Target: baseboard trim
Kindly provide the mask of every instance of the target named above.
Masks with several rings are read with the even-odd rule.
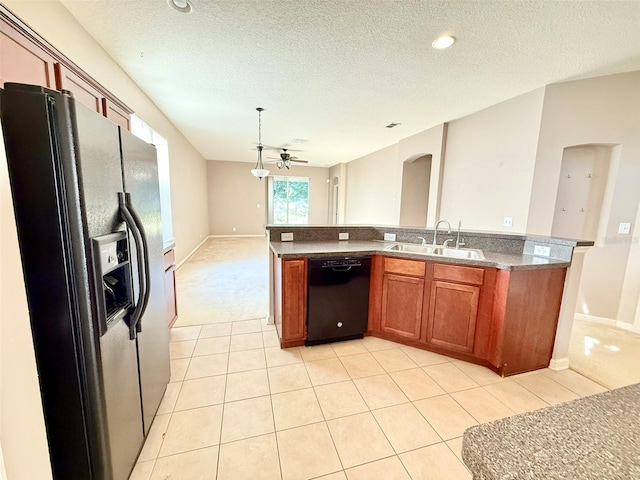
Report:
[[[209,235],[209,238],[250,238],[265,237],[265,236],[264,232],[263,234],[253,234],[233,235]]]
[[[207,236],[187,255],[181,261],[177,263],[176,267],[176,271],[178,269],[192,257],[197,251],[209,238],[209,236]]]
[[[569,368],[569,358],[564,357],[566,358],[554,359],[550,359],[549,369],[556,371],[558,371],[565,370]]]
[[[635,333],[640,333],[640,329],[634,325],[628,323],[613,319],[605,317],[600,317],[591,315],[576,313],[575,315],[575,319],[587,322],[604,325],[610,326],[618,328]]]

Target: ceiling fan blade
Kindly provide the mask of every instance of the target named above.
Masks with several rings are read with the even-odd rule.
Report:
[[[286,152],[303,152],[303,150],[293,149],[291,149],[285,146],[279,148],[282,150],[286,150]]]
[[[293,157],[289,159],[291,162],[304,163],[310,163],[306,160],[305,160],[294,158]]]

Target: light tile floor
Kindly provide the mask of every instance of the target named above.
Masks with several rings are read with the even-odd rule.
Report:
[[[174,328],[171,332],[171,380],[131,480],[226,480],[259,479],[392,480],[397,479],[468,480],[472,477],[460,459],[461,435],[470,426],[607,390],[602,386],[570,370],[559,372],[543,370],[504,379],[483,367],[372,337],[336,344],[280,350],[274,326],[264,325],[262,319],[222,324]]]

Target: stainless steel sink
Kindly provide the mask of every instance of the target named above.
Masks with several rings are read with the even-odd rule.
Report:
[[[419,244],[401,243],[395,243],[386,249],[391,250],[400,251],[412,253],[427,254],[438,254],[434,253],[441,249],[441,247],[426,245],[428,246],[417,245]]]
[[[395,243],[385,249],[387,250],[396,251],[442,257],[479,260],[484,260],[485,257],[481,249],[464,249],[446,248],[442,246],[422,245],[407,243]]]
[[[444,248],[437,254],[446,257],[468,259],[480,260],[484,260],[485,257],[482,251],[478,249],[460,249],[448,248]]]

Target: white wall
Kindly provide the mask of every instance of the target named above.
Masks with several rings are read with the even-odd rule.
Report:
[[[211,235],[251,235],[264,233],[266,200],[267,179],[259,179],[251,175],[250,171],[253,165],[248,163],[226,161],[210,160],[207,165],[209,218],[209,231]],[[279,170],[273,165],[268,165],[271,176],[296,176],[309,178],[309,224],[323,225],[328,223],[329,207],[329,169],[322,167],[310,167],[295,165],[289,170]]]
[[[477,230],[525,232],[526,230],[538,135],[544,97],[544,89],[538,89],[527,94],[519,96],[449,123],[447,137],[440,217],[453,223],[461,219],[463,228]],[[503,216],[513,217],[513,227],[503,227]]]
[[[345,223],[358,224],[398,225],[400,218],[402,183],[402,164],[406,160],[429,154],[432,157],[427,218],[427,225],[435,225],[440,211],[440,195],[444,154],[444,140],[447,134],[447,124],[441,124],[432,128],[406,138],[396,144],[347,163],[346,200]]]
[[[346,198],[346,216],[345,223],[354,224],[369,224],[394,225],[399,223],[399,211],[400,191],[399,186],[400,172],[397,154],[397,144],[383,149],[348,163]]]
[[[578,312],[618,321],[628,325],[632,324],[640,296],[640,267],[632,261],[638,254],[631,255],[632,249],[637,250],[638,229],[635,223],[640,199],[640,71],[622,74],[551,85],[547,87],[541,124],[530,205],[528,232],[546,235],[551,232],[563,152],[565,148],[580,145],[604,145],[615,146],[612,161],[616,166],[611,197],[608,201],[608,221],[597,240],[600,247],[594,247],[586,254],[583,271]],[[631,222],[633,229],[630,235],[618,235],[619,222]]]

